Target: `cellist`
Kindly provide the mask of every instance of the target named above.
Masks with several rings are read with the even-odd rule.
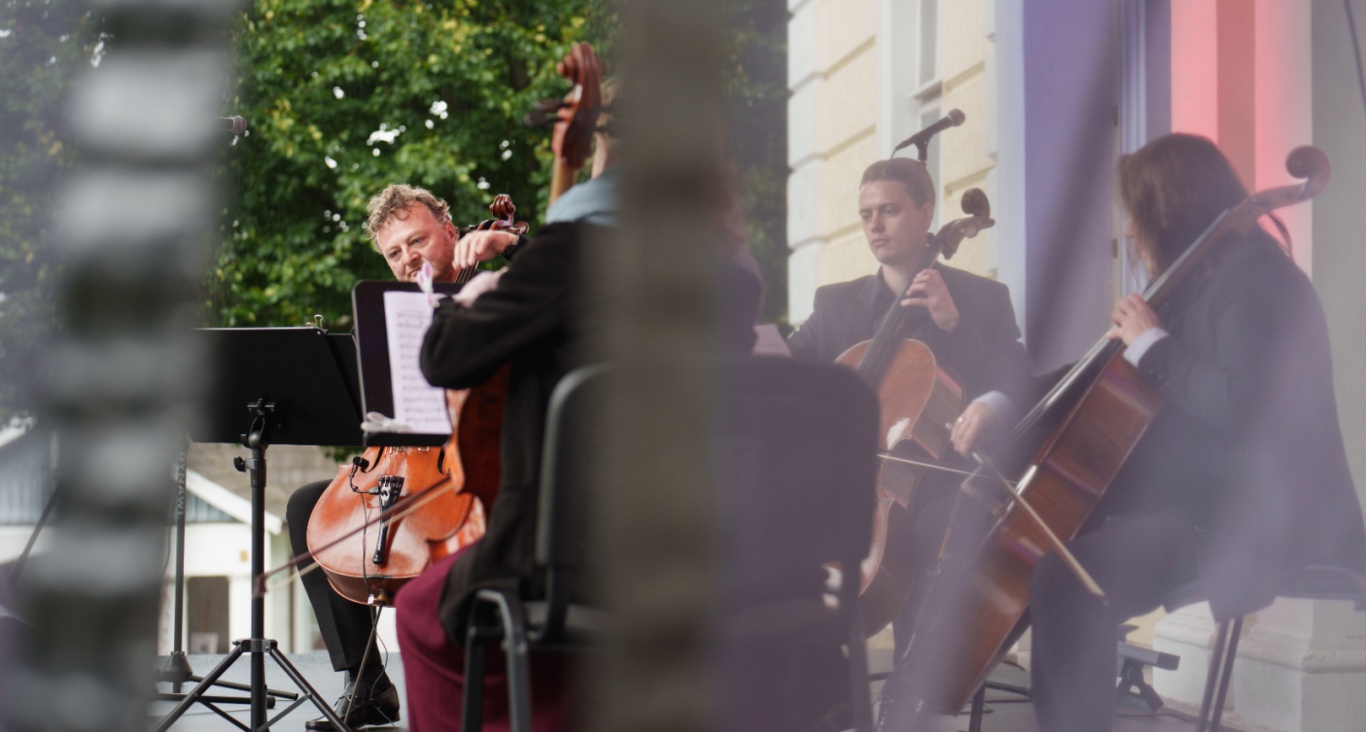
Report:
[[[905,158],[893,158],[872,164],[864,171],[859,190],[859,215],[869,248],[880,266],[876,274],[818,288],[812,314],[787,340],[795,358],[831,363],[848,348],[871,337],[894,302],[912,310],[903,327],[902,336],[925,342],[940,363],[961,378],[969,404],[951,429],[954,449],[966,456],[982,436],[1016,415],[1005,414],[1028,368],[1007,286],[1002,283],[942,264],[916,271],[929,243],[936,201],[935,185],[923,163]],[[937,555],[960,479],[947,473],[928,477],[919,488],[911,540],[914,566],[927,567]],[[894,623],[898,653],[905,644],[918,595],[914,591]]]
[[[1253,612],[1270,603],[1279,581],[1308,564],[1332,564],[1360,571],[1366,567],[1366,529],[1348,468],[1336,410],[1326,318],[1309,279],[1270,235],[1255,225],[1248,236],[1230,235],[1217,244],[1213,265],[1159,317],[1138,294],[1117,301],[1107,337],[1124,343],[1124,357],[1165,396],[1167,402],[1117,476],[1085,529],[1067,546],[1109,596],[1106,604],[1092,597],[1053,552],[1035,566],[1029,595],[1033,630],[1032,679],[1035,712],[1040,732],[1097,732],[1110,729],[1115,700],[1116,627],[1127,619],[1155,609],[1175,587],[1201,580],[1217,619]],[[1209,139],[1177,133],[1159,138],[1120,160],[1118,189],[1127,214],[1126,236],[1133,242],[1137,258],[1155,278],[1167,269],[1222,212],[1248,196],[1226,158]]]
[[[338,716],[349,720],[353,729],[376,725],[390,725],[399,720],[400,699],[396,689],[388,677],[376,648],[370,647],[369,662],[362,668],[374,618],[370,607],[347,600],[333,589],[323,572],[311,572],[300,575],[334,669],[346,673],[346,690],[335,706]],[[424,265],[431,265],[435,282],[452,282],[462,267],[455,265],[457,230],[450,217],[448,203],[426,189],[395,183],[369,199],[365,229],[373,244],[399,282],[413,282]],[[330,480],[303,485],[290,496],[286,514],[292,544],[297,554],[307,551],[306,533],[310,518]],[[477,239],[490,241],[499,254],[517,243],[518,237],[508,234],[486,236],[482,232]],[[305,723],[307,730],[332,730],[332,724],[323,716]]]

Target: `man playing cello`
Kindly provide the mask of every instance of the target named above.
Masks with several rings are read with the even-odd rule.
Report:
[[[816,291],[813,314],[790,337],[787,344],[796,358],[830,363],[855,344],[870,339],[894,303],[910,310],[900,336],[925,342],[941,366],[956,374],[970,403],[952,426],[951,440],[956,452],[967,456],[982,437],[1011,415],[1003,414],[1011,403],[1001,395],[1011,394],[1027,372],[1026,357],[1006,285],[940,263],[916,272],[928,246],[936,201],[935,185],[923,164],[903,157],[876,162],[865,170],[860,186],[859,213],[870,250],[880,265],[877,273],[848,282],[824,286]],[[939,550],[960,479],[949,473],[929,475],[920,484],[913,508],[912,563],[923,571],[930,566]],[[895,621],[897,651],[904,647],[917,602],[907,602]]]
[[[369,662],[361,669],[373,624],[371,609],[342,597],[330,585],[324,572],[309,572],[301,578],[335,670],[346,673],[346,693],[337,704],[338,717],[349,718],[351,728],[391,724],[399,719],[399,694],[387,675],[376,648],[370,647]],[[454,263],[458,233],[450,218],[448,204],[425,189],[398,184],[389,186],[369,200],[366,230],[377,252],[382,255],[397,280],[412,283],[425,264],[432,266],[434,282],[454,281],[459,269]],[[307,550],[306,535],[309,519],[330,481],[321,481],[302,486],[291,495],[286,512],[291,542],[297,554]],[[510,234],[490,237],[499,255],[518,240]],[[306,723],[308,730],[330,730],[333,726],[324,716]],[[475,286],[467,286],[472,294]]]

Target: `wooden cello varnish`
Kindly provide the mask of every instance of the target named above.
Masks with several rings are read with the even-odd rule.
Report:
[[[314,509],[307,531],[308,546],[321,547],[312,554],[338,594],[360,604],[389,603],[400,587],[436,561],[480,539],[486,531],[487,513],[497,493],[500,471],[498,442],[505,400],[507,373],[504,368],[486,383],[469,390],[448,390],[446,397],[454,434],[444,447],[371,447],[362,454],[366,467],[343,466]],[[395,502],[386,502],[378,490],[384,485],[397,490],[394,498],[426,498],[418,509],[390,521],[374,523],[374,519]]]

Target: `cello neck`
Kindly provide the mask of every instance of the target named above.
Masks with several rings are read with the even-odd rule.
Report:
[[[982,229],[993,227],[994,221],[990,216],[990,201],[978,187],[965,190],[961,200],[961,208],[968,216],[948,222],[936,233],[928,234],[925,250],[902,291],[895,293],[896,297],[883,319],[864,357],[856,369],[865,382],[875,387],[880,384],[897,349],[908,308],[901,307],[900,303],[910,283],[921,271],[933,267],[941,255],[946,259],[951,258],[956,252],[963,239],[975,237]]]
[[[893,301],[884,315],[874,336],[864,356],[858,363],[857,372],[865,382],[874,387],[880,384],[896,351],[909,308],[900,306],[905,294],[904,287],[901,292],[894,292]],[[922,261],[922,265],[915,270],[911,280],[927,266],[932,265],[938,254],[938,246],[931,242]]]

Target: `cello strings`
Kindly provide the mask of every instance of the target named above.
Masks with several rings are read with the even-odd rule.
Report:
[[[260,597],[273,589],[277,589],[318,568],[319,564],[314,555],[328,550],[366,530],[368,526],[363,526],[358,529],[339,537],[323,547],[308,552],[308,560],[293,565],[294,573],[272,583],[266,585],[252,596]],[[383,521],[391,523],[405,517],[438,497],[443,488],[452,484],[451,480],[444,480],[439,483],[426,489],[420,493],[409,495],[413,502]],[[291,567],[287,564],[263,574],[262,579],[278,573]],[[300,569],[301,564],[304,568]]]

